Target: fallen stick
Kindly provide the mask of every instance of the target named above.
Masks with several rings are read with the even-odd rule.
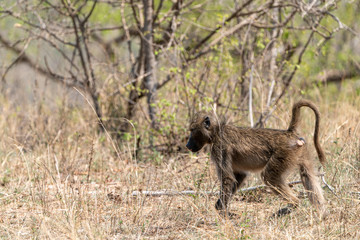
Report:
[[[211,196],[213,195],[217,195],[220,193],[218,192],[206,191],[200,192],[202,191],[184,190],[186,191],[165,190],[161,190],[163,191],[134,191],[132,192],[132,196],[168,196],[187,195],[197,195],[202,194]]]
[[[334,188],[328,184],[325,180],[324,175],[321,175],[321,177],[322,181],[329,190],[337,197],[338,197],[336,193],[335,192]]]
[[[169,196],[188,195],[207,195],[212,196],[219,195],[219,192],[207,191],[199,191],[187,190],[183,191],[167,190],[163,190],[161,191],[133,191],[131,195],[134,196]],[[244,188],[239,191],[242,192],[247,192],[263,188],[267,188],[269,186],[263,185],[259,185],[254,187]],[[299,181],[294,181],[289,183],[289,186],[292,186],[301,183],[300,179]]]

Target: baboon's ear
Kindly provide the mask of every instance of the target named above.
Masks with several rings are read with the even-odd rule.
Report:
[[[210,125],[210,119],[207,115],[204,121],[204,124],[206,129],[209,129]]]

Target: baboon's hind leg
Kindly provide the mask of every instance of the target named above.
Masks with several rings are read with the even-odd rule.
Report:
[[[320,216],[320,218],[325,218],[327,214],[325,204],[325,199],[324,199],[322,191],[318,177],[315,175],[313,166],[309,163],[304,163],[300,165],[300,173],[301,179],[305,189],[307,192],[308,197],[311,203],[316,207],[319,212]]]
[[[272,216],[279,216],[283,215],[288,214],[292,211],[292,209],[297,207],[299,203],[299,199],[298,198],[290,187],[285,181],[286,175],[290,167],[286,167],[282,164],[285,162],[291,162],[284,159],[280,159],[272,158],[268,163],[262,173],[262,177],[265,184],[271,187],[274,192],[281,195],[288,203],[288,207],[281,209],[275,214]]]

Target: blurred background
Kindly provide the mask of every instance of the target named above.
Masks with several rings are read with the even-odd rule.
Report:
[[[1,2],[0,61],[2,102],[7,101],[7,107],[27,118],[36,115],[43,116],[36,121],[43,121],[62,116],[63,121],[72,121],[74,111],[88,119],[90,128],[106,129],[118,144],[133,139],[135,127],[138,139],[138,147],[149,147],[166,152],[183,149],[189,119],[195,111],[216,109],[218,115],[227,117],[228,121],[258,127],[271,126],[273,112],[279,104],[285,104],[290,108],[291,99],[308,98],[317,102],[327,94],[336,96],[344,82],[352,81],[351,85],[345,85],[359,94],[360,84],[358,80],[360,63],[358,12],[360,7],[358,1],[242,1],[238,0],[220,1],[144,1],[9,1]],[[98,124],[98,118],[102,121],[103,127]]]

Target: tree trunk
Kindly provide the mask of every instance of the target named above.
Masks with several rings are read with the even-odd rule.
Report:
[[[154,104],[156,100],[156,70],[155,68],[156,62],[153,45],[153,29],[152,25],[153,15],[153,0],[143,0],[144,6],[144,26],[143,30],[144,42],[145,71],[144,86],[148,90],[147,97],[147,101],[150,119],[151,119],[151,127],[156,129],[156,108]]]
[[[93,103],[95,112],[96,112],[98,122],[99,126],[99,130],[104,131],[104,125],[102,119],[102,114],[100,105],[98,99],[99,95],[95,93],[91,92],[89,94]]]
[[[132,68],[131,74],[134,81],[132,83],[133,87],[134,88],[130,90],[128,100],[126,116],[126,119],[130,120],[133,118],[135,107],[139,100],[138,83],[142,81],[143,72],[144,58],[143,47],[144,41],[141,39],[139,55],[137,59],[137,64],[134,64]],[[121,128],[121,132],[128,132],[130,125],[128,121],[124,121]],[[141,84],[141,88],[143,88],[142,86]]]
[[[249,86],[249,76],[248,72],[250,68],[249,65],[249,52],[245,46],[243,50],[241,53],[241,67],[242,65],[241,72],[241,79],[240,83],[241,89],[239,102],[241,107],[245,106],[246,107],[248,106]]]

